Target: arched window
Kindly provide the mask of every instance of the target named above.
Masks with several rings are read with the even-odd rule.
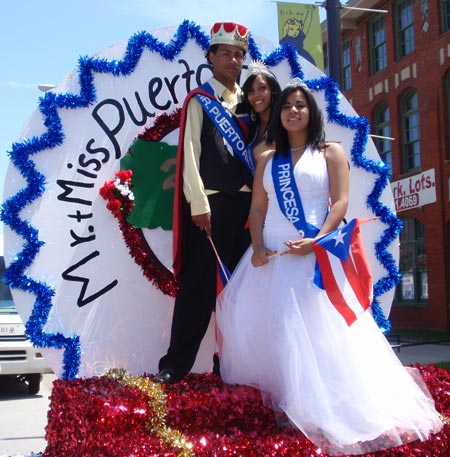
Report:
[[[418,95],[416,91],[411,89],[403,96],[400,102],[400,109],[402,136],[402,172],[406,172],[419,169],[421,165],[420,136],[420,132]]]
[[[428,281],[426,259],[425,229],[423,224],[415,218],[409,217],[403,217],[403,229],[400,235],[400,268],[402,275],[402,279],[397,287],[396,294],[396,302],[401,303],[403,306],[409,304],[413,305],[424,304],[428,299]]]
[[[388,139],[391,135],[390,114],[389,106],[386,104],[382,104],[381,106],[377,107],[374,113],[374,134],[378,137],[374,137],[374,142],[382,161],[388,166],[392,174],[392,141]],[[377,138],[382,137],[384,138]]]

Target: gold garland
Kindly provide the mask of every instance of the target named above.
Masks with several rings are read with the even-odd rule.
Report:
[[[190,457],[193,444],[187,441],[183,434],[177,430],[173,430],[167,426],[165,421],[166,417],[166,396],[161,384],[152,382],[150,379],[142,376],[136,376],[132,375],[123,369],[110,369],[105,374],[105,376],[112,378],[122,385],[130,387],[138,387],[140,391],[146,394],[148,398],[147,402],[153,414],[146,425],[147,430],[151,433],[156,433],[164,444],[170,445],[170,446],[181,450],[180,457]]]

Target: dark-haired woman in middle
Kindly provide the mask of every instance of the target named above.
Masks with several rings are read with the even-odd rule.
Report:
[[[281,91],[280,85],[275,75],[267,69],[264,63],[256,61],[249,64],[247,78],[242,87],[243,93],[243,101],[248,105],[251,120],[250,133],[251,141],[249,147],[252,150],[255,163],[269,150],[273,149],[273,141],[268,132],[269,125],[272,118],[274,105]]]

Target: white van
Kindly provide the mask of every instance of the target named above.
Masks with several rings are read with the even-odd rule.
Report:
[[[9,287],[2,281],[5,269],[5,264],[3,254],[0,257],[0,382],[4,376],[12,377],[19,382],[26,382],[29,394],[37,394],[40,389],[40,383],[42,379],[42,374],[52,372],[41,352],[35,348],[25,334],[25,328],[21,319],[14,305]]]

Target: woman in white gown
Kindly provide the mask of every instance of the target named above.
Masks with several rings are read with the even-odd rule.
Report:
[[[417,371],[403,367],[368,311],[349,326],[328,299],[325,291],[314,286],[315,255],[312,251],[312,239],[337,228],[346,214],[349,172],[345,153],[339,144],[324,142],[322,115],[310,91],[300,80],[294,80],[283,90],[275,110],[273,129],[278,152],[257,164],[250,217],[252,243],[218,300],[217,321],[222,340],[220,356],[222,378],[227,383],[253,386],[261,390],[263,397],[280,417],[284,417],[329,455],[360,454],[396,446],[418,439],[423,440],[441,429],[442,423],[427,389]],[[286,217],[297,213],[291,209],[300,203],[289,200],[286,185],[279,185],[273,162],[283,169],[291,163],[293,184],[298,188],[305,218],[305,237],[300,237],[298,228]],[[288,250],[286,254],[270,257],[273,253]],[[277,198],[281,188],[282,212]]]

